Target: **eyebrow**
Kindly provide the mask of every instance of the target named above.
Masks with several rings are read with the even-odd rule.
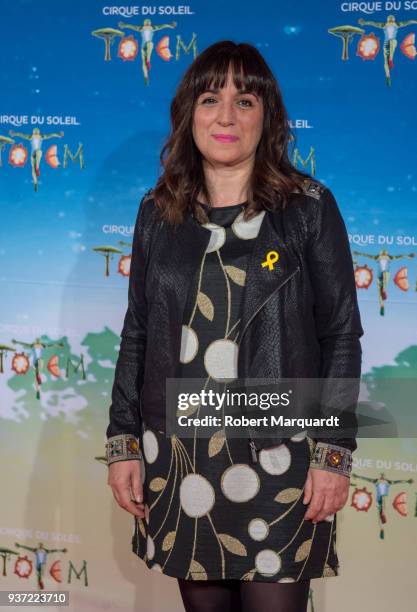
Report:
[[[238,95],[245,94],[250,94],[257,98],[258,100],[258,97],[256,93],[252,91],[245,89],[239,89],[238,91],[237,89]],[[211,88],[204,90],[201,95],[205,94],[206,93],[219,93],[220,89],[221,88]]]

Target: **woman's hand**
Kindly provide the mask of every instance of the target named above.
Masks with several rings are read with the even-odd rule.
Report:
[[[347,476],[322,469],[314,468],[309,468],[305,485],[303,503],[307,504],[312,500],[304,517],[307,520],[312,519],[314,523],[323,520],[328,516],[343,508],[349,496],[349,488],[350,480]]]
[[[137,517],[144,518],[145,514],[143,499],[143,489],[141,475],[140,461],[136,459],[119,461],[111,463],[108,467],[108,479],[107,483],[112,489],[113,494],[119,506]],[[131,500],[135,499],[137,503]]]

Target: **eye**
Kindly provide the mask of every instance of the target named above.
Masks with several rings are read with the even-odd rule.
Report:
[[[240,103],[244,103],[243,106],[246,107],[252,107],[253,105],[253,101],[247,98],[246,99],[242,99],[238,102]]]
[[[209,102],[214,101],[215,103],[216,99],[215,98],[211,96],[212,97],[207,97],[202,100],[201,103],[202,104],[211,103]]]
[[[245,108],[249,108],[254,106],[254,101],[249,98],[243,98],[239,100],[238,99],[238,104]],[[213,103],[217,103],[217,99],[215,97],[211,96],[207,96],[200,101],[200,104],[205,105],[212,105]]]

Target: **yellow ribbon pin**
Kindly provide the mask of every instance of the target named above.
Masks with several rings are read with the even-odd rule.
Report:
[[[270,251],[267,253],[266,260],[262,262],[261,263],[262,267],[268,266],[269,270],[272,270],[274,267],[274,263],[278,261],[279,257],[279,255],[277,251]]]

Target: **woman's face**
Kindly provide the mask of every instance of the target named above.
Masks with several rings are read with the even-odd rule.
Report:
[[[203,92],[196,101],[193,120],[193,135],[196,146],[207,161],[215,165],[223,164],[232,165],[239,163],[254,157],[256,149],[262,134],[263,122],[263,101],[254,94],[239,92],[233,83],[231,71],[229,71],[227,83],[222,89]]]

